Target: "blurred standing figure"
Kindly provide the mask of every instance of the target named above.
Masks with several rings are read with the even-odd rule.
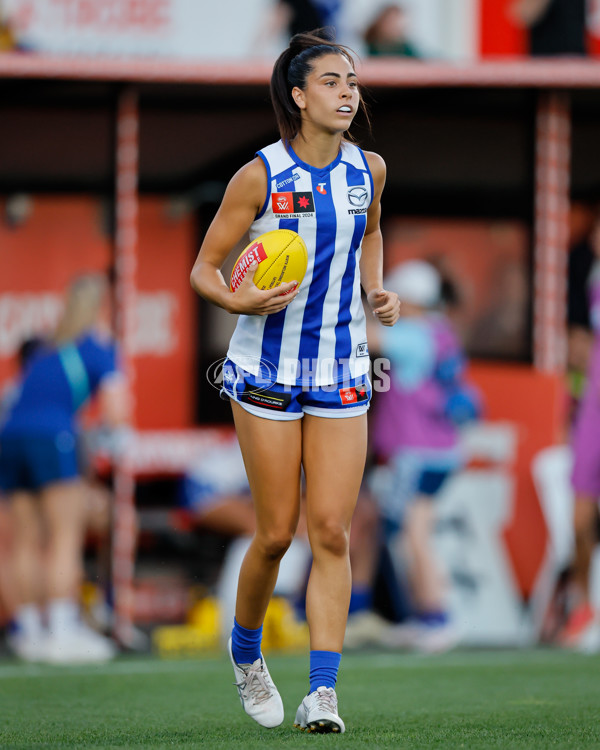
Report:
[[[324,25],[322,16],[320,10],[317,5],[313,0],[277,0],[276,9],[279,14],[281,14],[280,22],[287,30],[289,39],[296,34],[306,32]]]
[[[395,3],[390,3],[379,10],[377,14],[364,32],[364,39],[367,46],[368,54],[372,56],[401,56],[413,58],[421,57],[415,46],[410,40],[408,30],[408,17],[406,11],[402,6]]]
[[[529,29],[530,51],[531,56],[575,55],[583,56],[587,54],[586,41],[586,0],[517,0],[511,8],[514,19],[521,25]]]
[[[101,275],[85,275],[75,281],[68,291],[64,312],[52,340],[33,354],[23,372],[18,391],[0,427],[0,488],[7,496],[10,504],[14,531],[14,573],[20,598],[14,617],[15,631],[10,640],[15,653],[27,660],[45,660],[57,663],[106,660],[114,655],[114,644],[83,624],[79,617],[78,588],[81,580],[85,522],[85,499],[77,446],[78,428],[75,414],[97,392],[103,417],[107,424],[116,426],[125,423],[127,404],[124,382],[118,371],[115,346],[109,334],[110,305],[108,281]]]
[[[395,291],[402,301],[400,322],[392,328],[379,329],[376,340],[370,339],[370,345],[391,362],[389,390],[379,393],[375,408],[373,436],[374,449],[379,459],[389,463],[391,478],[389,491],[379,498],[391,541],[401,530],[407,561],[407,578],[417,619],[410,627],[399,625],[395,633],[390,631],[390,645],[412,646],[425,651],[441,651],[453,646],[457,638],[447,612],[445,579],[434,554],[431,540],[435,519],[434,501],[446,481],[462,464],[458,441],[457,425],[476,417],[479,412],[479,399],[476,392],[464,380],[465,356],[447,319],[434,309],[440,304],[441,276],[431,264],[417,259],[399,264],[385,280],[386,288]]]
[[[17,38],[11,22],[6,13],[0,0],[0,52],[7,52],[15,50],[18,48]]]
[[[590,321],[594,334],[594,342],[587,372],[586,387],[576,416],[572,438],[573,460],[572,484],[575,494],[574,519],[575,552],[572,567],[572,593],[571,612],[561,638],[562,645],[587,648],[586,638],[594,638],[596,629],[600,628],[599,624],[594,625],[595,615],[590,600],[589,581],[592,556],[597,543],[598,503],[600,499],[600,221],[597,217],[591,239],[596,258],[590,277],[589,291],[590,299]],[[600,647],[600,642],[594,648]]]

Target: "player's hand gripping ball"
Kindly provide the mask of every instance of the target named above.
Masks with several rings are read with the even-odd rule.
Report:
[[[259,264],[254,274],[253,280],[256,286],[262,290],[271,289],[281,284],[296,281],[299,287],[306,272],[308,258],[306,246],[301,236],[292,230],[284,229],[278,229],[261,234],[245,248],[236,261],[231,274],[230,287],[233,292],[238,288],[245,276],[251,264],[255,261]]]

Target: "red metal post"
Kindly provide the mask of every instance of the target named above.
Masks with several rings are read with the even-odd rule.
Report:
[[[123,366],[130,387],[132,403],[132,414],[134,413],[135,373],[132,355],[136,308],[136,277],[138,242],[138,191],[139,117],[137,92],[129,87],[120,93],[117,106],[116,129],[116,235],[115,239],[116,299],[116,325]],[[135,484],[132,462],[126,450],[115,462],[115,494],[113,522],[112,570],[115,601],[115,637],[122,642],[127,642],[127,630],[131,628],[134,613],[133,590],[136,533]]]
[[[556,374],[564,371],[566,363],[566,305],[569,222],[569,208],[571,131],[569,97],[567,93],[543,92],[539,96],[536,129],[536,185],[535,218],[534,295],[534,365],[539,371]]]

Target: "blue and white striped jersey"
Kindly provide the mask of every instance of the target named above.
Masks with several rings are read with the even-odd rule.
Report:
[[[268,192],[263,207],[250,229],[250,241],[265,232],[279,228],[291,229],[302,236],[308,249],[308,267],[298,295],[282,312],[266,316],[240,316],[229,346],[227,355],[234,363],[256,376],[262,373],[269,377],[276,371],[276,382],[292,385],[329,385],[365,374],[370,369],[364,312],[361,299],[359,260],[366,223],[366,214],[373,197],[373,180],[363,152],[355,145],[343,141],[337,158],[327,167],[320,169],[302,162],[291,148],[279,141],[258,152],[266,167],[268,175]]]

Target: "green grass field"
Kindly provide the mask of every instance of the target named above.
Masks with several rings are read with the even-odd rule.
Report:
[[[348,728],[345,735],[307,735],[292,728],[295,710],[307,688],[307,657],[269,655],[269,667],[284,699],[286,722],[274,731],[259,727],[243,713],[234,687],[230,665],[224,656],[198,660],[162,661],[152,658],[122,658],[106,666],[61,668],[25,665],[10,661],[0,662],[0,748],[235,748],[304,748],[308,747],[381,748],[600,748],[600,657],[541,650],[497,652],[454,652],[437,658],[375,652],[344,656],[338,690],[340,713]]]

